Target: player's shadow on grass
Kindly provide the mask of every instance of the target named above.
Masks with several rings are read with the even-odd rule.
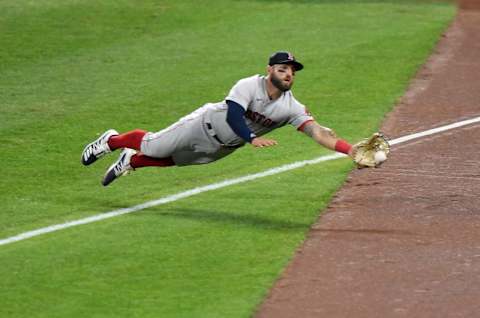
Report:
[[[274,219],[248,213],[219,211],[192,209],[170,209],[170,210],[159,212],[161,213],[155,212],[159,217],[163,217],[167,216],[170,217],[187,219],[200,221],[201,222],[207,222],[222,223],[235,226],[247,226],[257,228],[264,230],[284,231],[295,230],[305,230],[309,228],[311,224],[305,223],[294,222],[278,219]]]

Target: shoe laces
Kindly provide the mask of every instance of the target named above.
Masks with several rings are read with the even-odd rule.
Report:
[[[103,152],[107,150],[105,146],[106,142],[105,143],[105,138],[101,138],[103,139],[98,140],[91,145],[87,150],[86,152],[86,156],[88,157],[93,154],[94,155],[96,156]]]
[[[121,176],[119,175],[127,174],[129,165],[124,162],[126,159],[127,154],[126,153],[114,167],[113,169],[116,176]]]
[[[87,160],[92,154],[96,156],[97,155],[102,152],[102,146],[100,141],[97,141],[97,142],[91,145],[86,151],[84,155],[85,159]]]

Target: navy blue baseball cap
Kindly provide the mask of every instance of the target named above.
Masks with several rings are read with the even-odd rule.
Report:
[[[284,51],[280,51],[275,53],[270,56],[268,65],[273,66],[271,65],[280,64],[288,64],[293,65],[296,71],[301,71],[299,70],[303,69],[303,65],[295,59],[295,57],[290,52]]]

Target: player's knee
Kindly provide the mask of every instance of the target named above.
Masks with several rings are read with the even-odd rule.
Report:
[[[148,133],[146,130],[139,129],[135,129],[131,132],[139,135],[144,135]]]

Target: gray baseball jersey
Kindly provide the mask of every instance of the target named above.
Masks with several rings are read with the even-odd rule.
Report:
[[[279,98],[271,101],[267,93],[265,76],[256,75],[241,80],[236,83],[222,102],[206,104],[187,116],[184,117],[169,127],[156,133],[147,133],[142,142],[141,151],[149,156],[160,158],[171,157],[177,165],[185,165],[209,163],[224,157],[245,144],[245,141],[235,134],[226,121],[228,107],[226,100],[234,101],[246,109],[245,120],[249,129],[257,135],[261,136],[277,128],[290,124],[299,129],[306,123],[313,120],[306,107],[296,100],[291,91],[283,92]]]

